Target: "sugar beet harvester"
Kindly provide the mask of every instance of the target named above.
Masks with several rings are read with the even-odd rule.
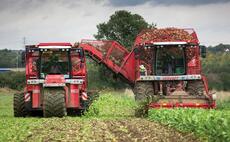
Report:
[[[44,117],[53,117],[51,116],[61,117],[66,115],[66,113],[79,113],[87,109],[89,102],[87,92],[87,77],[86,64],[85,60],[84,51],[80,48],[72,46],[70,43],[41,43],[37,45],[26,46],[25,56],[26,72],[26,86],[23,94],[14,94],[14,116],[19,117],[24,117],[28,115],[40,112],[43,112]]]
[[[199,42],[195,31],[192,29],[185,29],[167,28],[165,29],[151,29],[142,31],[136,38],[133,48],[131,52],[128,51],[118,43],[115,41],[99,40],[82,40],[80,45],[90,57],[100,63],[102,63],[119,76],[125,79],[133,88],[136,100],[140,102],[147,102],[151,108],[168,107],[166,108],[180,107],[203,108],[215,108],[215,95],[211,94],[208,89],[208,83],[205,76],[201,72],[201,65],[200,56],[205,56],[206,52],[205,47],[199,46]]]

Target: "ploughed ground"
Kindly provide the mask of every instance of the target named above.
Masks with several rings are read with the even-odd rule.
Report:
[[[25,141],[82,141],[91,142],[89,141],[96,142],[108,141],[117,142],[138,142],[142,141],[151,142],[193,142],[200,141],[191,134],[187,134],[179,132],[166,126],[161,125],[161,124],[149,121],[147,119],[137,118],[131,118],[105,119],[87,118],[85,119],[69,117],[63,118],[45,118],[43,124],[33,129],[30,134],[25,139]]]

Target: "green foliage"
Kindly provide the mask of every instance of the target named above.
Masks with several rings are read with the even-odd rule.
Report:
[[[105,93],[98,98],[98,99],[93,102],[88,111],[85,115],[87,117],[122,117],[133,116],[134,114],[134,109],[136,108],[136,104],[134,98],[129,97],[131,96],[126,96],[126,95],[113,92],[108,92],[110,93]]]
[[[202,60],[202,66],[205,76],[206,74],[209,82],[209,86],[211,89],[222,90],[226,91],[230,90],[230,73],[229,75],[230,69],[230,52],[226,52],[227,49],[230,49],[230,46],[228,45],[223,45],[221,44],[215,47],[209,47],[208,50],[208,54],[206,58]]]
[[[6,87],[13,89],[19,90],[23,89],[23,88],[25,85],[25,73],[23,72],[8,72],[4,73],[0,73],[0,86],[1,88]]]
[[[7,94],[7,95],[0,93],[0,141],[22,141],[24,140],[26,136],[30,135],[31,131],[31,129],[36,127],[37,126],[41,125],[41,121],[39,119],[33,118],[14,118],[13,115],[13,107],[12,109],[13,101],[12,103],[13,98],[12,94]]]
[[[23,66],[21,64],[21,54],[17,54],[21,51],[16,50],[12,50],[4,49],[2,50],[0,50],[0,58],[1,56],[0,64],[0,68],[10,68],[17,67],[17,63],[19,67]],[[18,64],[17,62],[18,60]]]
[[[217,52],[221,53],[222,51],[222,53],[228,50],[230,51],[230,45],[228,44],[222,44],[222,43],[214,47],[208,47],[208,50],[213,53],[217,53]]]
[[[192,109],[161,109],[159,110],[151,110],[149,113],[149,119],[155,121],[162,123],[175,128],[181,131],[186,132],[192,132],[196,134],[198,136],[206,140],[215,142],[230,141],[230,111],[228,110],[214,110]]]
[[[118,78],[115,77],[113,72],[107,69],[104,65],[100,65],[97,63],[89,59],[86,60],[88,60],[87,63],[88,82],[88,86],[89,90],[101,90],[109,88],[120,89],[129,87],[128,86],[128,85]]]
[[[11,95],[7,94],[8,95],[2,94],[0,91],[0,116],[3,117],[7,117],[12,116],[13,112],[12,106],[13,102],[13,96],[10,94]]]
[[[143,17],[137,14],[133,14],[130,12],[123,10],[119,10],[121,11],[116,11],[112,16],[111,14],[109,21],[107,22],[99,23],[101,24],[97,25],[98,32],[95,36],[96,39],[102,39],[113,40],[117,41],[126,47],[130,50],[132,46],[136,36],[141,30],[148,28],[155,28],[155,25],[153,24],[149,24],[145,21]]]
[[[220,110],[230,110],[230,99],[225,100],[221,101],[217,100],[217,108]]]

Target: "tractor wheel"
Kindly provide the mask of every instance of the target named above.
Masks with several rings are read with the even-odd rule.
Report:
[[[200,96],[204,95],[204,86],[202,82],[203,81],[189,81],[187,85],[187,91],[189,94],[190,95],[196,96]]]
[[[168,94],[168,89],[167,91],[168,87],[167,89],[167,83],[165,82],[163,83],[162,84],[162,89],[163,95],[167,96]]]
[[[16,117],[24,117],[28,114],[27,113],[25,106],[24,94],[22,93],[18,94],[14,94],[14,103],[13,101],[14,115]]]
[[[149,82],[137,82],[134,87],[133,91],[135,96],[135,99],[138,105],[137,109],[135,111],[135,116],[140,117],[144,117],[148,115],[148,104],[152,101],[154,93],[153,84]]]
[[[62,117],[66,115],[66,111],[65,98],[64,91],[62,90],[50,89],[46,89],[44,90],[43,105],[43,113],[44,117]]]
[[[151,101],[153,94],[154,96],[154,91],[153,84],[149,82],[137,82],[134,87],[133,91],[135,96],[135,100],[138,101],[144,102],[149,101]]]

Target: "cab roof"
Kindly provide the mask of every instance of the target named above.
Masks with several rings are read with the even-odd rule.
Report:
[[[72,46],[72,44],[71,43],[63,42],[54,42],[52,43],[40,43],[36,46]]]
[[[64,42],[53,42],[51,43],[40,43],[36,45],[26,45],[26,48],[31,49],[43,48],[47,49],[45,48],[50,49],[56,49],[61,48],[59,49],[64,48],[70,48],[74,46],[70,43]]]

